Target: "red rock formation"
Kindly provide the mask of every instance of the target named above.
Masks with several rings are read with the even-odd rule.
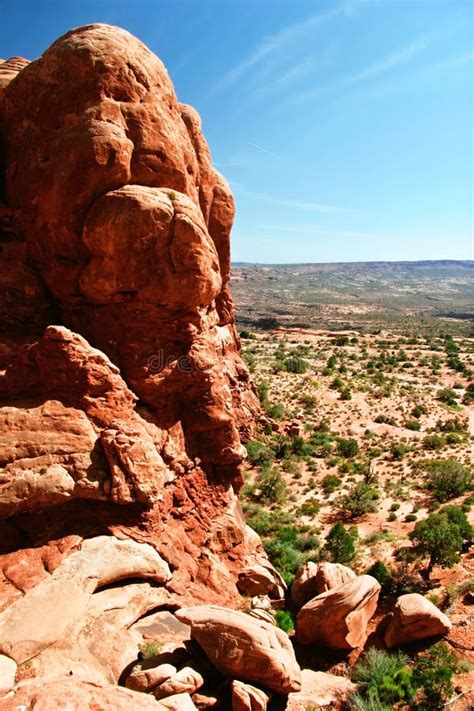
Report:
[[[3,150],[0,161],[0,424],[0,592],[5,612],[36,586],[45,586],[65,558],[81,548],[84,539],[103,534],[151,544],[168,563],[173,573],[165,588],[184,605],[201,600],[227,603],[235,598],[237,575],[245,564],[257,563],[263,554],[249,541],[235,491],[240,485],[244,450],[239,437],[250,435],[259,404],[240,356],[230,291],[230,234],[235,206],[227,182],[214,170],[196,111],[178,102],[166,70],[158,58],[126,31],[105,25],[92,25],[68,32],[35,61],[17,60],[0,64],[0,128]]]

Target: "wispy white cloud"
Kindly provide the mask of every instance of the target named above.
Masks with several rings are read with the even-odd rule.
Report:
[[[212,92],[221,90],[234,84],[244,75],[270,57],[301,38],[310,30],[317,26],[342,15],[349,15],[358,5],[371,0],[346,0],[327,10],[314,13],[302,20],[289,25],[275,33],[264,37],[260,44],[246,57],[235,66],[228,70],[211,88]]]
[[[415,55],[427,48],[428,44],[425,38],[420,38],[384,57],[377,62],[369,66],[348,78],[348,82],[356,82],[363,81],[374,78],[410,61]]]
[[[349,208],[337,205],[328,204],[310,201],[305,201],[293,199],[283,198],[273,195],[257,191],[249,190],[237,182],[232,182],[232,187],[238,198],[242,198],[259,201],[264,203],[308,212],[332,215],[362,215],[372,214],[367,211],[353,208]]]
[[[251,141],[247,141],[248,145],[252,147],[269,156],[280,159],[282,157],[281,156],[270,150],[258,144]]]
[[[340,77],[328,84],[323,84],[314,88],[307,89],[297,92],[282,103],[301,103],[306,101],[328,93],[335,89],[343,90],[347,90],[363,82],[367,82],[411,61],[417,54],[421,52],[429,46],[427,35],[422,35],[406,45],[395,50],[381,58],[377,61],[353,74]]]

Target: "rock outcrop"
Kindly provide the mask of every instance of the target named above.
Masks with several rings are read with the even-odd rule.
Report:
[[[447,634],[452,626],[449,618],[427,599],[418,593],[404,594],[398,598],[385,634],[385,642],[388,648],[402,646],[420,640]]]
[[[304,644],[315,644],[341,650],[354,649],[362,645],[365,641],[367,634],[367,625],[375,611],[381,586],[371,575],[359,576],[340,586],[329,590],[315,597],[302,607],[297,616],[296,625],[296,634],[298,641]]]
[[[176,615],[180,621],[190,624],[192,638],[197,641],[211,661],[222,673],[246,681],[258,683],[268,689],[277,693],[284,694],[299,690],[301,685],[300,669],[296,661],[294,651],[288,636],[281,630],[265,622],[254,619],[244,613],[227,609],[217,606],[199,606],[179,610]]]
[[[327,562],[315,563],[310,561],[302,566],[291,586],[291,597],[293,602],[297,607],[301,607],[308,601],[326,591],[340,586],[356,577],[355,573],[349,568],[341,564]]]
[[[228,284],[230,273],[230,237],[235,205],[228,185],[213,167],[197,112],[179,103],[164,65],[148,48],[124,30],[106,25],[92,25],[67,32],[34,62],[16,58],[0,63],[0,518],[0,650],[2,686],[11,686],[13,665],[29,661],[32,676],[61,680],[72,709],[81,697],[98,708],[193,708],[190,695],[201,683],[195,670],[176,669],[176,674],[156,682],[167,698],[159,701],[123,690],[108,701],[102,686],[117,683],[126,669],[137,663],[139,645],[143,640],[142,616],[201,602],[233,603],[238,598],[238,573],[264,565],[276,593],[282,593],[262,548],[245,524],[237,497],[245,451],[241,441],[250,436],[260,408],[242,359]],[[53,703],[58,691],[33,679],[15,689],[11,706]]]

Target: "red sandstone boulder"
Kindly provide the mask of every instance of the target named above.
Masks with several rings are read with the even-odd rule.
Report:
[[[418,593],[410,593],[399,597],[394,608],[392,617],[385,633],[385,642],[388,648],[400,646],[419,640],[437,636],[447,634],[452,626],[448,617],[437,608],[434,604]]]
[[[326,562],[318,563],[308,562],[299,570],[291,587],[291,596],[293,601],[296,606],[300,607],[313,598],[328,590],[335,588],[355,578],[355,573],[349,568],[341,564]]]
[[[22,682],[6,697],[1,700],[3,711],[50,711],[57,709],[66,708],[70,711],[84,711],[84,709],[94,709],[94,711],[162,711],[173,707],[164,705],[151,696],[115,686],[103,686],[69,678],[65,678],[60,681],[43,681],[39,679],[32,679]],[[174,707],[183,711],[194,706],[188,707]]]
[[[232,711],[266,711],[270,696],[260,689],[240,681],[234,680],[231,685],[232,695]]]
[[[302,689],[298,692],[294,692],[289,695],[286,707],[286,711],[308,711],[308,709],[329,709],[336,711],[347,708],[347,700],[350,695],[356,691],[357,687],[347,678],[323,672],[318,672],[307,669],[302,669]]]
[[[192,637],[197,641],[211,661],[222,673],[251,682],[255,682],[277,693],[284,694],[300,689],[300,670],[295,658],[293,647],[287,635],[281,630],[265,622],[256,620],[243,613],[211,605],[187,608],[179,610],[176,615],[179,620],[190,624]]]
[[[353,649],[362,645],[366,637],[367,625],[375,611],[381,586],[372,576],[364,575],[355,578],[344,584],[320,594],[302,607],[297,616],[296,625],[296,638],[303,644],[315,644],[337,649]]]

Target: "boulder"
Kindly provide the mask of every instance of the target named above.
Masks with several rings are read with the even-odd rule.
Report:
[[[270,696],[260,689],[237,680],[234,680],[231,685],[232,701],[232,711],[266,711]]]
[[[198,690],[204,684],[204,680],[200,673],[188,666],[182,668],[175,674],[154,688],[153,693],[156,699],[161,699],[178,694],[186,693],[191,694]]]
[[[17,669],[17,665],[15,661],[9,657],[8,657],[0,653],[0,693],[7,691],[13,687],[15,683],[15,678]]]
[[[426,598],[417,593],[404,594],[398,598],[390,621],[385,633],[385,642],[388,648],[401,646],[416,641],[446,634],[451,629],[452,625],[448,617]]]
[[[301,607],[307,602],[318,595],[329,590],[337,587],[355,578],[356,574],[348,567],[338,563],[332,563],[328,562],[316,563],[310,561],[302,566],[298,572],[291,587],[291,594],[292,600],[297,607]]]
[[[255,564],[246,568],[239,574],[238,583],[237,583],[240,593],[247,596],[267,595],[278,599],[285,596],[286,585],[277,572],[269,564],[268,566]]]
[[[97,587],[125,578],[138,577],[149,578],[163,584],[172,577],[168,565],[149,544],[138,543],[132,540],[119,540],[111,536],[100,536],[83,542],[80,550],[63,560],[51,576],[43,580],[0,614],[0,651],[12,657],[18,663],[22,663],[63,637],[68,627],[83,615],[94,591]]]
[[[168,663],[161,663],[154,667],[144,668],[140,665],[134,668],[126,680],[125,686],[131,690],[148,692],[177,674],[176,667]]]
[[[359,576],[340,586],[327,591],[314,598],[303,606],[297,615],[296,624],[296,636],[298,641],[303,644],[315,644],[336,649],[355,649],[364,643],[367,632],[367,625],[375,611],[381,587],[377,580],[370,575]]]
[[[2,699],[2,711],[33,711],[50,711],[62,709],[69,711],[83,711],[88,708],[97,711],[165,711],[165,709],[174,709],[178,711],[185,711],[195,709],[194,705],[170,706],[164,705],[153,697],[116,686],[103,686],[66,677],[60,680],[45,681],[40,679],[32,679],[22,682],[7,696]]]
[[[191,697],[188,693],[179,693],[162,700],[159,703],[159,709],[166,709],[170,711],[196,711],[196,707]]]
[[[300,689],[300,670],[296,660],[292,645],[287,635],[281,630],[267,623],[250,617],[244,613],[212,605],[181,609],[176,614],[178,619],[191,625],[191,636],[197,641],[216,668],[224,674],[251,682],[255,682],[277,693],[286,694]]]
[[[328,673],[315,671],[307,669],[302,669],[302,686],[300,692],[294,692],[289,695],[286,707],[286,711],[308,711],[308,709],[323,709],[327,708],[336,711],[347,708],[346,703],[349,696],[357,690],[357,686],[348,679],[342,676],[338,676]]]

